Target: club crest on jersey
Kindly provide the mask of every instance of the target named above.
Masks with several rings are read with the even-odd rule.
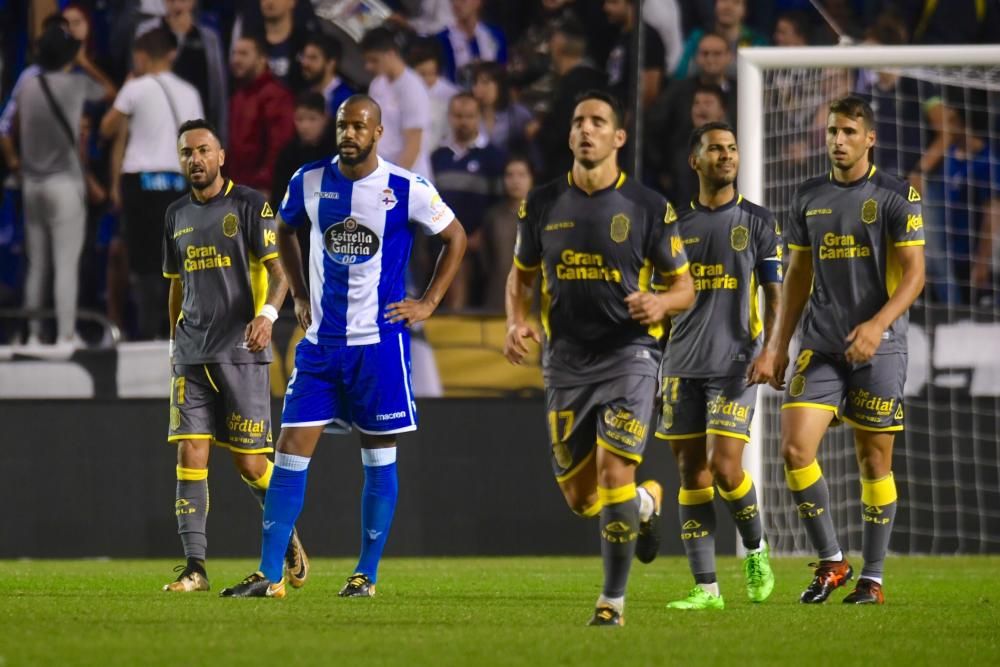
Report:
[[[862,221],[866,224],[871,224],[875,222],[877,218],[877,203],[875,199],[869,197],[863,204],[861,214]]]
[[[661,424],[664,429],[669,430],[673,425],[674,421],[673,406],[665,401],[662,409]]]
[[[232,238],[238,233],[238,219],[236,215],[232,213],[227,213],[223,219],[223,232],[226,237]]]
[[[797,374],[792,379],[790,383],[789,392],[790,396],[795,397],[801,396],[804,392],[806,383],[805,377],[801,374]]]
[[[386,188],[381,191],[378,197],[380,209],[387,211],[393,209],[398,202],[394,192],[391,188]]]
[[[738,252],[745,250],[748,246],[749,240],[749,231],[747,227],[742,225],[738,225],[731,230],[730,240],[732,249]]]
[[[327,228],[323,236],[325,249],[332,260],[340,265],[351,265],[360,264],[368,261],[377,254],[380,246],[380,239],[374,231],[357,222],[354,218],[349,217],[344,220]]]
[[[617,243],[623,243],[628,237],[630,226],[630,220],[624,213],[614,215],[611,221],[610,233],[611,239]]]

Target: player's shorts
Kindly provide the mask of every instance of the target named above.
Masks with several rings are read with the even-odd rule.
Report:
[[[653,409],[656,384],[655,378],[635,375],[628,375],[601,383],[569,387],[547,387],[545,392],[553,471],[558,482],[566,481],[575,475],[596,454],[596,446],[600,446],[636,463],[641,462]]]
[[[282,417],[282,427],[329,426],[325,430],[332,433],[349,433],[353,427],[366,434],[385,435],[413,431],[417,429],[417,414],[412,392],[410,342],[408,331],[382,338],[379,343],[354,346],[316,344],[304,339],[296,346],[295,367],[287,387]]]
[[[661,386],[661,413],[655,436],[668,441],[677,441],[705,437],[710,434],[734,438],[749,442],[750,427],[756,402],[757,385],[747,386],[746,378],[741,376],[728,377],[695,378],[664,377]]]
[[[907,356],[904,352],[877,354],[864,364],[854,365],[847,361],[845,354],[834,354],[810,350],[802,350],[796,360],[792,376],[787,386],[782,409],[794,407],[812,407],[831,411],[839,419],[858,429],[873,431],[902,431],[904,426],[903,392],[907,368]]]
[[[266,453],[274,451],[271,428],[269,365],[264,363],[238,364],[212,363],[191,365],[173,364],[168,442],[206,439],[239,453]]]

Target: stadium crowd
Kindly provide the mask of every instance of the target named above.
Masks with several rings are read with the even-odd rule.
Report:
[[[276,209],[297,167],[335,152],[332,116],[351,93],[367,91],[381,106],[385,133],[380,145],[382,157],[430,178],[466,227],[470,250],[445,305],[452,310],[502,311],[504,278],[511,264],[517,207],[534,184],[562,176],[573,161],[567,143],[574,97],[587,89],[607,89],[644,122],[646,140],[625,153],[641,150],[642,180],[676,202],[688,202],[698,183],[686,157],[691,129],[714,120],[736,121],[736,48],[748,45],[798,46],[851,40],[876,44],[981,43],[1000,40],[998,2],[898,0],[823,0],[826,20],[809,0],[646,0],[642,5],[643,51],[639,99],[632,35],[637,28],[636,0],[385,0],[389,17],[356,39],[315,13],[333,2],[301,0],[1,0],[4,109],[0,121],[4,189],[0,206],[0,306],[40,309],[53,302],[58,326],[51,332],[38,319],[26,330],[0,322],[0,344],[16,337],[77,344],[76,307],[103,312],[131,340],[166,336],[166,282],[159,273],[164,211],[185,189],[176,154],[176,129],[186,120],[203,116],[217,128],[226,145],[226,176],[262,192]],[[928,90],[924,82],[889,72],[860,72],[852,79],[812,88],[804,103],[802,72],[791,68],[774,85],[768,121],[784,128],[811,127],[824,104],[852,89],[866,94],[879,114],[877,165],[909,179],[924,195],[928,234],[928,298],[951,305],[995,298],[1000,226],[1000,147],[993,139],[998,133],[963,111],[946,89]],[[429,242],[414,248],[413,283],[424,285],[437,249]],[[821,126],[814,146],[782,145],[782,158],[794,162],[823,147]]]

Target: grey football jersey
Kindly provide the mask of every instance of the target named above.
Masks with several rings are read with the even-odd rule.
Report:
[[[219,363],[258,363],[271,361],[270,348],[254,353],[248,350],[245,341],[245,328],[265,302],[268,282],[263,262],[278,257],[274,213],[262,194],[227,180],[220,194],[205,203],[199,203],[189,195],[180,198],[167,209],[163,245],[163,275],[168,278],[180,278],[183,288],[182,313],[175,330],[175,364]]]
[[[743,375],[762,342],[763,325],[758,308],[758,286],[766,282],[780,282],[782,249],[774,215],[766,209],[752,203],[738,195],[728,204],[712,211],[695,202],[679,216],[677,225],[684,243],[696,292],[696,299],[692,308],[673,318],[663,363],[664,376],[699,378]]]
[[[675,275],[687,270],[687,259],[676,227],[674,210],[660,195],[622,174],[613,186],[589,195],[575,185],[569,175],[532,191],[519,214],[518,234],[514,262],[523,270],[542,269],[542,319],[547,339],[543,363],[546,380],[550,387],[588,384],[628,374],[655,375],[660,361],[659,341],[663,326],[644,327],[630,317],[625,299],[631,292],[654,289],[663,282],[656,277]]]
[[[866,176],[850,184],[839,183],[829,175],[808,180],[797,189],[784,233],[789,249],[810,252],[813,260],[813,289],[802,320],[802,348],[832,353],[843,353],[850,345],[845,339],[854,327],[872,318],[886,303],[903,275],[894,250],[898,247],[925,245],[920,195],[906,182],[880,171],[873,165]],[[905,352],[908,314],[904,314],[886,330],[878,353]]]

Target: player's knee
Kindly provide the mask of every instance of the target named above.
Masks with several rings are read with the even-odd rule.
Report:
[[[259,455],[245,454],[237,454],[233,457],[235,466],[242,477],[248,480],[255,480],[262,476],[267,470],[267,459],[263,454]]]
[[[809,465],[815,459],[815,455],[811,449],[792,439],[783,439],[782,442],[781,452],[786,468],[793,470],[801,469]]]
[[[586,493],[570,488],[564,488],[563,493],[568,506],[574,513],[585,518],[595,516],[599,509],[599,500],[596,491]]]
[[[741,460],[733,457],[713,456],[709,464],[710,469],[713,480],[722,488],[727,491],[731,491],[737,488],[743,480],[744,474]]]
[[[181,440],[177,446],[177,461],[178,465],[185,468],[199,469],[208,467],[210,442],[207,440]]]
[[[867,479],[878,479],[888,475],[891,470],[891,456],[879,450],[862,451],[858,455],[858,460],[859,468],[862,478]]]

